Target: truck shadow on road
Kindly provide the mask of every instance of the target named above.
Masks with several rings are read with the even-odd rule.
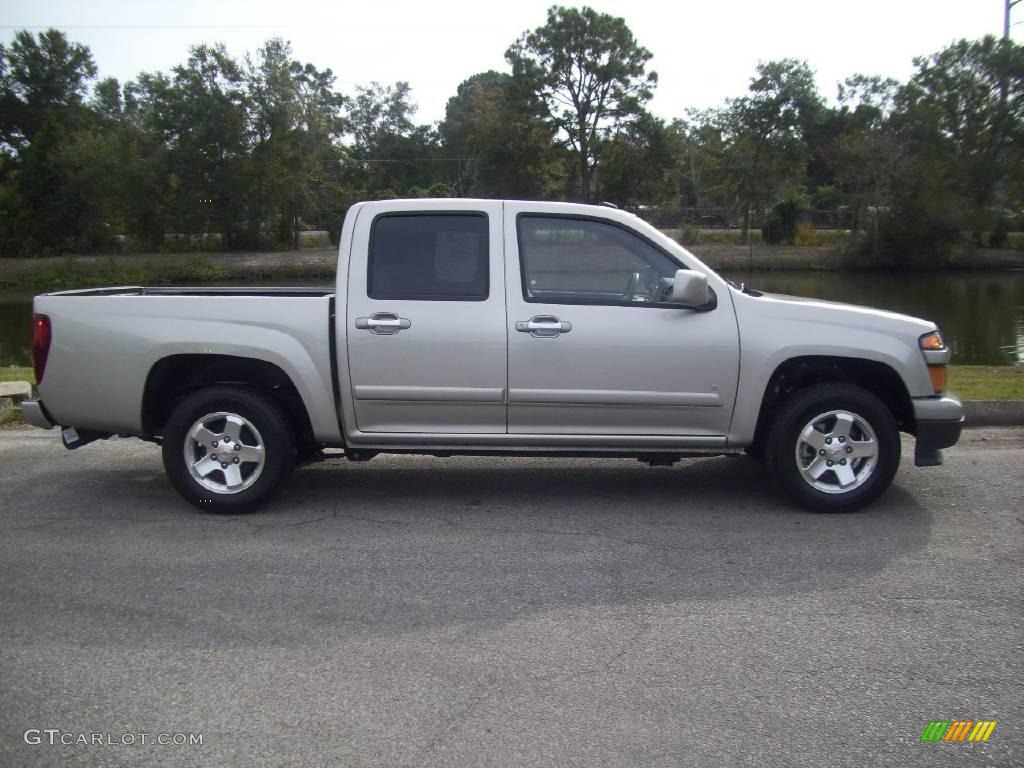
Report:
[[[381,457],[370,464],[303,467],[268,509],[245,516],[206,515],[181,503],[162,476],[125,469],[83,474],[80,484],[88,496],[105,497],[104,488],[124,490],[129,475],[135,482],[133,508],[119,509],[111,525],[110,507],[84,499],[76,524],[77,549],[104,558],[89,574],[98,594],[119,594],[125,582],[160,597],[149,618],[171,635],[199,631],[208,623],[228,622],[238,643],[307,645],[312,637],[402,633],[432,626],[467,624],[485,627],[540,612],[584,607],[790,596],[800,593],[858,589],[897,559],[911,557],[928,543],[934,513],[897,484],[871,508],[855,514],[821,515],[802,511],[771,489],[759,464],[749,459],[696,459],[676,468],[651,468],[627,461],[448,459]],[[216,600],[209,603],[186,591],[168,593],[158,584],[183,583],[216,585]]]
[[[855,514],[819,515],[799,510],[772,488],[759,464],[747,458],[694,460],[675,468],[649,468],[630,461],[502,461],[498,467],[488,459],[405,459],[344,467],[339,472],[317,466],[298,471],[292,484],[268,512],[246,518],[242,525],[268,525],[262,534],[316,541],[327,550],[337,546],[338,561],[331,566],[340,584],[369,586],[380,579],[389,585],[364,619],[402,623],[480,621],[575,604],[694,600],[846,589],[875,576],[893,559],[906,557],[927,543],[933,515],[897,484],[871,508]]]

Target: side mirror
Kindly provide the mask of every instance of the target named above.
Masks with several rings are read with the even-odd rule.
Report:
[[[706,275],[690,270],[678,270],[675,275],[673,287],[668,299],[670,303],[677,304],[692,308],[704,307],[709,301],[709,290]]]

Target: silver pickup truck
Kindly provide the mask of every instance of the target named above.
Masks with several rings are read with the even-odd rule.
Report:
[[[763,458],[770,475],[796,502],[812,510],[835,511],[857,509],[877,498],[890,484],[900,463],[900,430],[916,436],[916,464],[941,464],[940,450],[958,441],[963,420],[961,403],[943,390],[950,353],[933,323],[884,311],[760,293],[726,282],[671,239],[633,215],[612,208],[556,203],[450,199],[360,203],[350,209],[341,232],[336,289],[114,288],[53,293],[34,298],[33,353],[39,399],[24,403],[25,418],[40,428],[61,425],[64,444],[71,449],[111,435],[135,436],[161,445],[166,473],[182,496],[204,510],[228,512],[254,509],[285,483],[296,464],[317,457],[323,447],[343,448],[348,459],[362,461],[381,453],[629,457],[664,466],[684,457],[748,453]]]

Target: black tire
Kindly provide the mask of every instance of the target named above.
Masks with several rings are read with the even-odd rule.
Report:
[[[201,390],[187,397],[176,406],[164,430],[162,452],[165,470],[173,486],[188,501],[200,509],[215,513],[242,513],[252,511],[270,499],[287,481],[294,467],[296,451],[293,430],[283,410],[268,395],[255,391],[219,386]],[[228,448],[210,448],[189,437],[190,432],[200,420],[217,414],[236,415],[247,424],[241,427],[241,437],[234,440],[240,452],[248,449],[256,455],[262,447],[262,458],[257,462],[238,461],[247,457],[245,453],[231,454]],[[226,471],[219,472],[216,468],[205,478],[194,477],[186,459],[186,450],[192,451],[192,457],[198,461],[217,456],[211,450],[226,451],[218,460],[233,457],[225,466],[234,473],[231,462],[237,465],[241,482],[237,491],[229,490],[229,477]],[[201,480],[211,485],[218,484],[219,477],[223,490],[203,486]],[[212,433],[216,434],[218,421],[211,418]],[[225,420],[223,431],[229,431]],[[223,445],[232,444],[230,438]]]
[[[901,445],[896,421],[887,406],[873,394],[853,385],[841,383],[824,383],[796,392],[784,405],[773,422],[765,447],[765,463],[774,480],[799,505],[815,512],[846,512],[860,509],[877,499],[890,485],[899,467]],[[840,444],[839,438],[827,438],[828,443],[815,450],[800,435],[816,417],[836,411],[848,413],[859,419],[851,431],[853,442]],[[867,465],[867,459],[847,458],[843,451],[857,452],[855,439],[867,439],[870,435],[862,429],[865,425],[874,434],[875,454],[873,465]],[[822,463],[833,461],[836,469],[826,469],[816,481],[803,475],[819,457]],[[843,491],[839,463],[846,479],[855,478],[850,489]],[[803,442],[804,459],[797,458]],[[829,486],[831,490],[822,490],[813,484]],[[829,424],[828,418],[818,424]],[[821,434],[837,434],[841,430]]]

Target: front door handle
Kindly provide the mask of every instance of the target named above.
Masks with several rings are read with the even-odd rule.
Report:
[[[355,327],[362,330],[369,330],[376,335],[392,335],[400,331],[411,327],[411,320],[399,317],[396,313],[383,312],[374,314],[369,317],[356,318]]]
[[[527,321],[517,321],[515,325],[516,331],[528,333],[532,336],[538,338],[548,338],[555,337],[563,333],[569,333],[572,329],[572,323],[560,320],[556,316],[535,316]]]

